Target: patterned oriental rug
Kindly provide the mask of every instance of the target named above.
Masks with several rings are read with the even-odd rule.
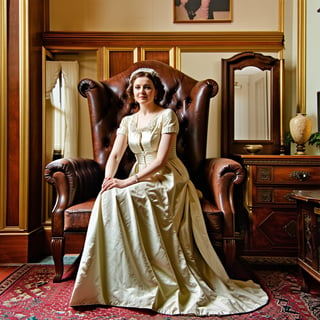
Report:
[[[93,319],[134,320],[142,319],[165,320],[183,320],[200,319],[199,317],[183,316],[166,316],[142,310],[111,307],[86,308],[75,310],[67,305],[73,288],[74,280],[67,280],[60,283],[53,283],[54,266],[50,265],[35,265],[25,264],[18,269],[6,279],[0,283],[0,319],[38,320]],[[266,306],[252,313],[220,317],[216,316],[200,318],[204,320],[227,319],[255,319],[259,320],[264,319],[284,320],[299,319],[320,319],[320,295],[305,293],[300,290],[300,274],[295,266],[282,268],[281,272],[278,268],[257,268],[253,271],[256,277],[255,281],[259,281],[269,295],[270,301]]]

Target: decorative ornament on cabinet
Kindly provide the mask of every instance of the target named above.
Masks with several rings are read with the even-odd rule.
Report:
[[[290,130],[291,135],[294,142],[297,144],[296,149],[296,154],[299,155],[304,155],[305,153],[305,143],[309,140],[312,130],[312,120],[304,114],[302,113],[297,113],[297,115],[291,119],[289,124]]]

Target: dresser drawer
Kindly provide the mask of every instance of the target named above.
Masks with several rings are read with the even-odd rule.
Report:
[[[266,207],[262,208],[253,208],[252,222],[255,227],[252,229],[251,238],[249,244],[249,250],[259,254],[260,255],[269,255],[296,256],[297,252],[297,215],[296,210],[285,208],[271,208]]]
[[[296,201],[290,198],[290,194],[297,188],[283,188],[261,187],[257,187],[255,190],[255,195],[253,198],[253,205],[269,204],[271,205],[284,204],[289,205],[287,204],[295,205]]]
[[[256,166],[256,172],[254,182],[257,184],[288,184],[297,186],[298,185],[320,185],[320,172],[319,167],[313,167],[287,166],[289,167],[281,166]]]

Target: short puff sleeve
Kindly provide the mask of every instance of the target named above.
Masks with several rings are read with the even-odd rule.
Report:
[[[123,118],[122,119],[120,123],[119,128],[117,130],[117,135],[120,134],[128,136],[128,129],[129,117],[127,116]]]
[[[169,133],[178,133],[179,129],[179,124],[178,119],[174,111],[168,108],[163,112],[162,121],[162,128],[161,132],[162,134]]]

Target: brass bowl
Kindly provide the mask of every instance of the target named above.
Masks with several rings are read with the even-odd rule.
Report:
[[[257,153],[263,149],[263,145],[259,144],[251,144],[253,145],[250,144],[243,146],[244,150],[245,150],[249,153],[253,155]]]

